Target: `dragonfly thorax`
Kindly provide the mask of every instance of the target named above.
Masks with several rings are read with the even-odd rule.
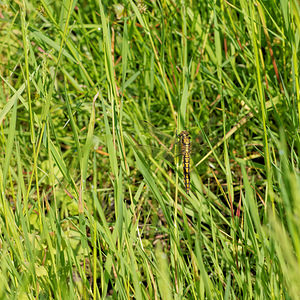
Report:
[[[179,135],[180,141],[182,145],[190,145],[190,142],[191,138],[188,132],[186,131],[182,131]]]

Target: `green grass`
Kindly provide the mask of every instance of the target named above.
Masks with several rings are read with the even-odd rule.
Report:
[[[1,77],[0,104],[0,299],[300,299],[300,192],[299,153],[300,93],[298,64],[300,27],[300,6],[297,0],[239,1],[143,0],[27,1],[0,2],[0,73]],[[188,130],[192,137],[192,155],[191,191],[188,196],[184,190],[180,160],[177,156],[171,165],[162,154],[164,147],[170,147],[175,136],[182,130]],[[148,150],[136,146],[136,142],[150,146]],[[157,155],[155,146],[163,150]]]

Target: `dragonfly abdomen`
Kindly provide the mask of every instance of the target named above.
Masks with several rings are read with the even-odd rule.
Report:
[[[181,149],[183,160],[183,167],[184,181],[186,193],[188,194],[190,189],[190,161],[191,143],[191,139],[189,133],[186,131],[182,131],[179,135],[181,145]]]

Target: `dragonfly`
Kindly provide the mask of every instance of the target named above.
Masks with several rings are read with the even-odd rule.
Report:
[[[158,159],[161,158],[166,162],[168,166],[176,172],[176,167],[174,166],[181,156],[182,159],[183,174],[183,180],[185,188],[186,193],[189,194],[190,190],[191,157],[192,151],[192,140],[191,135],[188,131],[184,130],[177,134],[170,134],[166,132],[163,132],[151,124],[145,122],[147,129],[140,130],[136,130],[138,133],[139,141],[135,140],[136,135],[130,135],[135,144],[138,150],[139,150],[146,154],[146,156],[154,158],[158,163]],[[193,148],[197,152],[199,144],[194,141]]]
[[[191,143],[191,139],[190,134],[186,131],[182,131],[179,135],[181,146],[182,157],[183,163],[183,167],[184,181],[186,193],[189,194],[190,186],[190,163]]]

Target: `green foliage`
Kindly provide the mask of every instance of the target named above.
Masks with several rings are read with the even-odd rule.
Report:
[[[299,130],[300,94],[298,60],[299,50],[300,10],[299,1],[198,1],[194,0],[52,1],[22,1],[0,2],[0,78],[0,280],[0,299],[300,299],[300,219]],[[185,193],[179,156],[169,161],[164,153],[179,150],[174,138],[183,130],[189,131],[192,138],[191,194]]]

